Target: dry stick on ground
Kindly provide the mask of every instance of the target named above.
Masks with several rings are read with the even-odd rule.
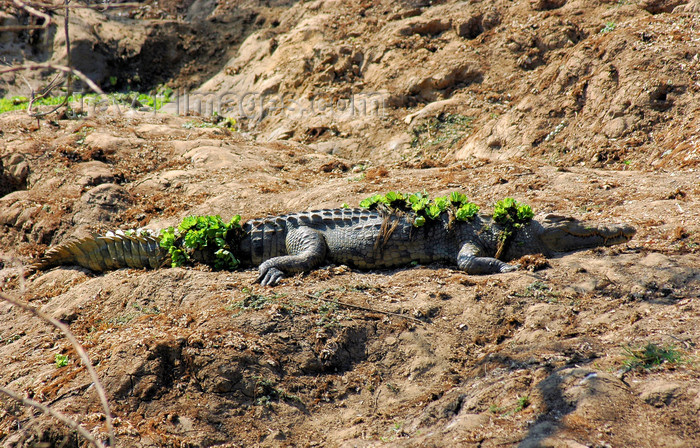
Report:
[[[324,301],[328,303],[331,303],[350,308],[352,308],[368,312],[383,314],[398,317],[422,324],[425,324],[426,322],[416,318],[398,313],[390,312],[357,305],[332,299],[328,299],[323,297],[317,297],[308,293],[305,295],[309,298]]]
[[[91,444],[98,448],[106,448],[105,445],[98,441],[84,428],[72,419],[62,413],[31,399],[22,397],[10,390],[0,386],[0,392],[8,397],[21,403],[24,405],[33,407],[55,418],[77,432]]]
[[[21,300],[10,297],[4,294],[0,293],[0,299],[8,302],[33,314],[42,320],[51,324],[63,332],[78,354],[89,373],[101,402],[105,415],[105,420],[108,430],[110,446],[114,446],[115,442],[114,429],[113,429],[111,413],[107,399],[106,393],[86,352],[66,325],[58,320],[46,314],[42,311]]]

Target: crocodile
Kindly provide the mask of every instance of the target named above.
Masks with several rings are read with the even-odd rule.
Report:
[[[487,215],[478,215],[468,221],[457,221],[444,214],[433,222],[421,227],[413,226],[413,216],[366,209],[325,209],[249,220],[243,223],[239,238],[230,242],[243,267],[260,267],[257,282],[264,286],[275,286],[283,277],[312,270],[325,264],[343,264],[362,269],[388,269],[415,264],[448,263],[469,274],[493,274],[514,271],[519,267],[506,262],[530,254],[542,254],[550,257],[562,253],[618,244],[629,241],[635,233],[635,228],[629,225],[593,225],[571,218],[550,214],[538,216],[519,228],[505,250],[499,250],[499,236],[504,228]],[[93,236],[66,242],[48,250],[43,258],[31,266],[30,271],[43,270],[60,265],[77,265],[99,272],[121,268],[159,268],[169,261],[169,252],[160,246],[157,234],[143,234],[110,233],[104,236]],[[213,257],[213,253],[198,251],[194,258],[205,262]]]

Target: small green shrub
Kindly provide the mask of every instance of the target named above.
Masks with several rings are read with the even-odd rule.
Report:
[[[410,193],[391,192],[382,195],[378,194],[370,197],[360,202],[360,207],[372,210],[382,207],[395,211],[411,213],[415,215],[413,224],[417,227],[425,226],[427,219],[437,220],[442,214],[448,212],[455,220],[468,221],[474,218],[479,211],[479,207],[468,199],[463,193],[453,192],[448,196],[437,197],[432,200],[425,192]]]
[[[525,395],[518,398],[517,404],[514,410],[514,413],[517,413],[530,406],[531,403],[529,395]]]
[[[68,355],[64,355],[56,353],[55,356],[55,363],[57,368],[59,368],[64,367],[68,365],[69,358]]]
[[[498,201],[494,206],[493,218],[495,222],[509,228],[519,228],[524,224],[530,221],[534,216],[533,209],[529,206],[518,202],[512,198],[505,198]]]
[[[499,242],[495,258],[499,259],[504,252],[517,231],[519,229],[533,218],[534,212],[530,206],[518,202],[512,198],[505,198],[498,201],[494,206],[493,218],[495,222],[503,227],[500,232],[499,237]]]
[[[236,215],[226,224],[219,215],[191,216],[184,218],[177,228],[169,227],[160,232],[160,246],[168,250],[171,257],[171,263],[174,268],[184,265],[190,260],[192,252],[200,250],[211,250],[214,254],[214,268],[219,270],[224,269],[234,270],[241,264],[233,253],[229,241],[234,241],[239,238],[242,231],[240,223],[241,215]]]
[[[615,30],[616,28],[616,23],[611,21],[607,22],[606,21],[605,27],[601,29],[600,33],[602,34],[611,32]]]

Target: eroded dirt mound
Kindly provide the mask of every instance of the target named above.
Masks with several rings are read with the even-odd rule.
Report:
[[[544,153],[553,163],[645,169],[667,166],[696,166],[700,155],[695,139],[698,97],[698,15],[689,13],[691,5],[678,6],[685,2],[536,1],[446,2],[430,7],[419,2],[318,2],[297,4],[281,17],[279,26],[252,33],[220,74],[205,83],[200,90],[221,94],[228,91],[229,112],[258,136],[274,135],[315,144],[321,149],[358,157],[378,156],[415,162],[427,156],[432,159],[482,157],[502,159]],[[452,113],[469,119],[468,132],[439,133],[433,120],[446,121]]]
[[[26,300],[69,325],[89,353],[113,408],[118,446],[344,446],[699,447],[700,375],[697,364],[700,339],[700,187],[697,170],[697,1],[498,1],[492,2],[271,2],[170,2],[144,5],[126,18],[85,30],[87,44],[126,35],[103,53],[119,63],[139,61],[177,86],[198,86],[212,92],[250,92],[256,101],[284,94],[306,106],[315,98],[329,106],[300,114],[264,106],[247,114],[232,101],[237,130],[214,126],[204,118],[108,109],[81,121],[53,117],[38,124],[20,111],[0,115],[0,290]],[[98,231],[173,226],[190,213],[252,217],[349,204],[389,190],[443,194],[460,189],[485,210],[507,195],[532,205],[537,213],[555,213],[597,222],[624,222],[637,227],[637,236],[626,245],[545,259],[540,255],[520,260],[523,269],[505,275],[469,276],[449,266],[412,266],[402,270],[366,272],[333,265],[285,280],[276,289],[256,286],[256,271],[214,272],[202,267],[148,271],[124,269],[96,276],[83,268],[64,267],[22,278],[22,268],[55,244]],[[103,438],[104,418],[89,376],[62,335],[12,306],[2,303],[0,385],[66,413]],[[0,414],[0,442],[8,447],[81,442],[56,422],[3,398]],[[337,101],[356,93],[369,104],[367,114],[344,114]],[[124,81],[145,73],[126,63]]]
[[[0,198],[3,233],[3,292],[22,297],[70,325],[91,356],[112,403],[119,446],[317,445],[328,446],[443,446],[450,443],[465,446],[694,446],[699,442],[700,378],[697,367],[700,224],[695,217],[700,192],[695,172],[660,173],[598,170],[581,167],[563,169],[537,163],[479,160],[429,168],[373,167],[290,142],[255,144],[220,128],[192,128],[190,119],[160,116],[66,121],[36,131],[34,122],[17,111],[2,118],[19,124],[5,137],[28,167],[7,163],[8,172],[27,172],[26,188]],[[144,271],[125,269],[101,275],[70,267],[35,274],[22,283],[17,276],[22,265],[51,245],[86,232],[146,225],[154,229],[174,224],[187,214],[240,213],[247,217],[355,203],[372,193],[391,190],[417,191],[428,187],[436,195],[459,188],[485,208],[497,197],[511,196],[532,204],[536,211],[573,215],[593,221],[627,222],[638,227],[638,234],[628,246],[572,254],[549,260],[522,260],[540,270],[490,276],[468,276],[446,266],[420,266],[397,271],[361,272],[334,265],[286,280],[274,289],[254,286],[257,271],[213,272],[203,268]],[[2,385],[46,403],[80,420],[90,430],[104,435],[103,418],[89,378],[65,338],[5,303],[0,350],[6,362]],[[0,436],[7,446],[25,446],[40,440],[58,443],[66,432],[48,420],[30,417],[29,411],[5,401]],[[624,373],[627,350],[649,345],[676,350],[682,361]],[[56,355],[67,356],[67,364],[57,368]]]
[[[220,2],[202,1],[187,1],[147,2],[122,8],[108,9],[75,7],[71,9],[69,23],[72,65],[104,89],[110,91],[147,91],[167,82],[173,87],[194,88],[219,71],[224,62],[236,54],[239,44],[252,32],[269,24],[292,3],[283,1],[267,2],[236,0]],[[49,62],[59,65],[66,65],[66,56],[64,22],[65,14],[61,8],[50,8],[46,11],[53,21],[48,27],[17,32],[4,32],[0,42],[0,57],[7,63]],[[40,91],[39,86],[47,83],[54,75],[49,70],[1,75],[0,94],[30,96],[22,75],[29,79],[35,90]],[[0,26],[41,25],[43,21],[15,8],[9,8],[0,18]]]

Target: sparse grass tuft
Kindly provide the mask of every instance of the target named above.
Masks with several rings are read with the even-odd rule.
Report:
[[[646,370],[658,367],[666,363],[671,364],[676,364],[684,362],[683,354],[672,345],[664,346],[660,346],[650,342],[640,348],[632,348],[630,345],[622,348],[627,357],[623,362],[624,371],[641,370]]]
[[[416,126],[411,130],[412,134],[411,147],[422,149],[429,149],[437,146],[449,149],[456,143],[471,129],[473,118],[458,114],[440,114],[439,116],[433,117],[421,124]]]
[[[530,396],[527,395],[520,397],[519,396],[516,407],[513,412],[516,413],[521,411],[526,408],[530,406],[531,402],[529,397]]]
[[[601,29],[600,33],[602,34],[611,32],[615,30],[616,28],[616,23],[611,21],[610,22],[606,22],[605,27]]]
[[[294,402],[303,404],[302,400],[296,395],[290,394],[277,386],[277,384],[272,380],[261,377],[255,377],[256,382],[255,385],[255,395],[256,399],[255,401],[256,405],[267,407],[271,407],[271,402],[282,400],[288,402]]]
[[[284,294],[276,294],[267,295],[255,293],[248,288],[242,288],[241,292],[246,295],[243,299],[226,306],[226,310],[232,311],[259,310],[270,306],[272,303],[285,296]]]

